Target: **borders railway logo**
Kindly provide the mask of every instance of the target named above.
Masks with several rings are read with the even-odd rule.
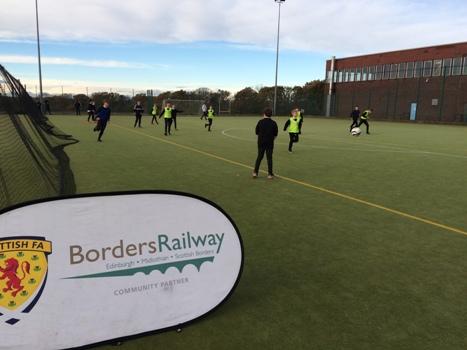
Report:
[[[40,298],[45,287],[48,271],[48,255],[52,253],[52,243],[46,240],[42,237],[10,237],[8,238],[0,238],[0,319],[7,318],[2,322],[13,325],[20,321],[20,316],[30,312]]]

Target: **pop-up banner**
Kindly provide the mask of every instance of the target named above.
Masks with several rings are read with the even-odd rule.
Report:
[[[234,223],[222,209],[203,198],[177,192],[149,192],[145,191],[86,195],[33,202],[0,211],[0,349],[69,349],[179,327],[200,318],[216,308],[230,297],[239,280],[243,264],[243,249],[240,235]]]

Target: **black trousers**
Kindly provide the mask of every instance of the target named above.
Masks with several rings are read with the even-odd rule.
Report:
[[[202,120],[203,119],[207,119],[207,112],[203,112],[203,113],[200,119]]]
[[[155,120],[156,124],[158,124],[157,117],[157,115],[153,115],[152,119],[151,124],[155,124],[154,123]]]
[[[266,154],[268,166],[268,173],[269,175],[273,175],[273,161],[272,157],[273,153],[273,148],[269,146],[258,146],[258,155],[256,160],[254,172],[258,174],[261,162],[264,157],[265,152]]]
[[[76,115],[80,115],[81,114],[80,111],[81,113],[80,109],[75,109],[75,111]]]
[[[357,119],[353,119],[353,121],[351,125],[350,126],[349,130],[351,131],[354,127],[358,127],[359,126],[358,117]]]
[[[172,118],[164,118],[165,124],[165,135],[169,134],[170,136],[171,132]]]
[[[365,119],[361,119],[359,125],[358,124],[359,128],[362,124],[365,124],[366,126],[366,133],[369,134],[369,124],[367,120]]]
[[[98,140],[100,141],[103,135],[107,125],[107,122],[100,122],[99,120],[97,128],[99,129],[99,131]]]
[[[88,117],[87,121],[89,122],[91,118],[94,122],[95,118],[94,113],[95,112],[91,111],[89,112],[88,113]]]
[[[174,126],[175,130],[177,130],[177,117],[172,117],[172,119]]]
[[[211,131],[211,127],[213,122],[213,119],[211,118],[209,118],[207,119],[208,123],[204,125],[206,126],[204,127],[208,127],[208,131]]]
[[[135,119],[134,127],[139,126],[137,127],[141,127],[142,115],[137,115],[136,114]]]
[[[297,133],[289,133],[289,148],[288,146],[289,151],[293,151],[292,150],[293,143],[298,143],[299,141],[299,134]]]

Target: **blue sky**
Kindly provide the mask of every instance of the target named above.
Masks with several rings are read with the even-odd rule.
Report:
[[[43,68],[43,76],[52,81],[69,81],[90,82],[92,86],[97,84],[102,86],[116,89],[124,87],[140,89],[144,86],[160,90],[180,88],[189,89],[200,87],[236,89],[248,86],[270,85],[274,83],[275,55],[274,50],[244,48],[221,42],[202,42],[182,44],[130,43],[121,43],[117,44],[76,42],[68,43],[45,41],[42,45],[42,56],[47,57],[71,57],[81,61],[94,60],[100,62],[103,66],[93,67],[69,64],[48,64],[46,59]],[[289,50],[284,50],[280,56],[281,74],[280,84],[289,85],[302,84],[313,79],[323,79],[325,55]],[[37,48],[34,42],[16,42],[14,43],[1,43],[4,52],[20,56],[35,56]],[[37,75],[37,65],[33,63],[14,63],[12,59],[6,66],[10,71],[26,80],[33,80]],[[129,67],[106,67],[107,59],[128,63]]]
[[[66,92],[84,92],[86,86],[91,90],[144,90],[150,88],[160,90],[205,87],[213,89],[221,88],[235,91],[247,86],[273,85],[275,64],[275,36],[278,6],[271,0],[210,0],[202,3],[190,0],[135,0],[131,1],[99,0],[82,0],[78,2],[70,0],[39,0],[43,64],[43,77],[46,91],[59,92],[62,85]],[[282,9],[281,48],[279,83],[285,85],[299,85],[311,80],[324,78],[324,62],[332,55],[343,56],[463,41],[467,40],[467,7],[464,0],[427,1],[417,0],[326,0],[287,0]],[[0,12],[0,63],[4,65],[33,91],[37,83],[34,0],[2,0],[2,8],[7,10]]]

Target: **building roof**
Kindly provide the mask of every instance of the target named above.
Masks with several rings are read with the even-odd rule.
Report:
[[[358,66],[368,66],[382,64],[400,63],[405,62],[431,60],[458,57],[462,56],[467,57],[467,42],[459,42],[461,43],[456,43],[408,49],[363,55],[341,58],[336,58],[336,69],[352,68]],[[327,66],[329,70],[331,60],[327,60]]]

